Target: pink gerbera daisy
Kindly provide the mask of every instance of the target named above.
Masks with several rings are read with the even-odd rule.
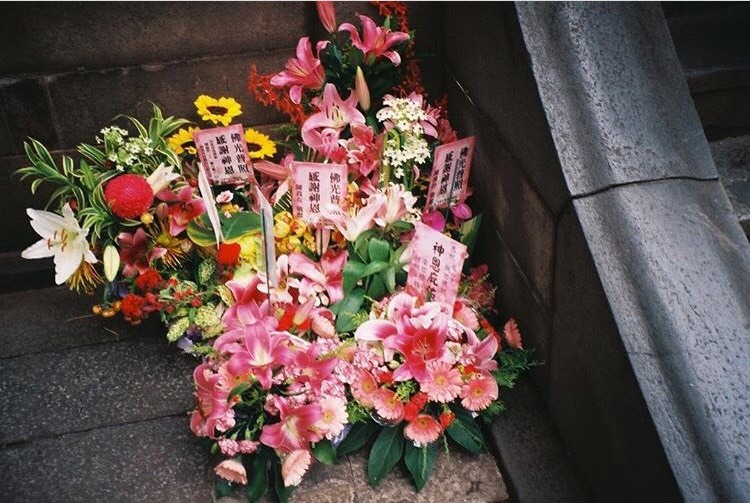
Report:
[[[359,403],[365,407],[372,407],[375,405],[374,401],[379,390],[377,382],[369,372],[361,370],[357,374],[357,380],[352,383],[352,394]]]
[[[396,393],[386,388],[381,388],[375,396],[374,403],[377,413],[383,418],[390,421],[399,422],[403,419],[405,410],[404,408],[404,404],[398,397]]]
[[[215,473],[220,477],[234,483],[247,484],[247,476],[246,471],[242,463],[236,459],[227,459],[219,463],[215,468]]]
[[[442,431],[442,429],[438,421],[428,414],[419,414],[416,418],[405,427],[404,432],[405,436],[416,444],[421,445],[427,444],[433,442],[438,439]]]
[[[487,408],[492,402],[498,398],[499,391],[497,383],[492,375],[483,371],[475,378],[468,381],[463,387],[460,395],[462,399],[461,404],[468,410],[476,412]]]
[[[345,425],[348,421],[348,417],[346,407],[346,400],[340,397],[334,396],[327,396],[318,402],[322,410],[322,418],[316,423],[316,427],[323,431],[325,438],[332,439],[338,435],[343,431]]]
[[[312,460],[312,456],[308,450],[295,450],[285,457],[282,463],[282,476],[285,487],[295,486],[299,484],[310,465]]]
[[[460,394],[463,383],[460,372],[447,362],[438,360],[434,360],[427,363],[426,367],[427,373],[427,379],[420,383],[421,390],[426,393],[431,401],[446,403],[455,399]]]

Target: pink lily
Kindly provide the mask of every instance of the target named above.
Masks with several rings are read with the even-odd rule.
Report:
[[[465,366],[470,364],[479,369],[490,371],[497,369],[498,364],[494,357],[498,350],[499,346],[497,338],[491,335],[487,336],[484,340],[480,340],[476,335],[473,330],[467,330],[468,343],[463,350],[462,362]]]
[[[374,218],[381,210],[386,203],[385,197],[381,194],[376,197],[371,196],[364,207],[359,209],[353,217],[346,214],[337,207],[332,205],[324,207],[322,213],[323,218],[332,223],[347,240],[347,241],[354,242],[361,233],[372,228],[375,224]]]
[[[164,256],[167,252],[166,248],[156,247],[149,251],[148,248],[148,239],[146,233],[142,228],[138,228],[134,234],[123,232],[118,235],[118,242],[120,246],[120,259],[124,265],[122,274],[126,277],[131,277],[148,269],[153,261]]]
[[[228,401],[229,390],[221,375],[214,372],[207,363],[201,363],[194,371],[193,376],[196,388],[195,394],[198,406],[191,416],[190,428],[198,436],[207,436],[214,439],[214,430],[225,431],[234,426],[234,413]]]
[[[333,1],[328,0],[326,1],[316,1],[316,7],[319,18],[322,24],[328,33],[332,33],[336,31],[336,19]]]
[[[260,330],[275,330],[277,325],[277,319],[269,314],[267,295],[259,289],[261,278],[257,275],[248,281],[233,280],[226,283],[235,298],[235,303],[227,309],[222,317],[222,321],[225,331],[214,343],[214,350],[223,353],[227,352],[232,353],[239,349],[245,336],[245,328],[250,327],[256,327]]]
[[[295,405],[286,400],[279,398],[275,405],[279,408],[280,422],[263,427],[260,438],[261,443],[284,453],[302,449],[309,449],[309,443],[320,440],[322,436],[314,427],[315,423],[319,421],[323,416],[321,407],[317,404]]]
[[[289,264],[291,273],[304,276],[300,283],[300,296],[302,303],[311,295],[326,291],[331,305],[344,298],[343,285],[343,269],[347,260],[347,252],[343,250],[336,254],[329,250],[321,256],[320,262],[315,262],[301,253],[293,253],[289,255]]]
[[[363,124],[356,123],[351,125],[350,129],[352,134],[352,138],[345,140],[339,140],[339,142],[346,150],[346,161],[350,171],[354,173],[357,177],[364,176],[369,176],[371,173],[379,168],[383,137],[382,135],[375,136],[373,129]]]
[[[202,198],[193,198],[193,189],[189,186],[185,186],[177,193],[167,189],[161,191],[155,196],[163,201],[169,203],[174,203],[169,205],[170,225],[169,231],[172,236],[176,236],[185,230],[192,219],[202,214],[205,210],[205,204]]]
[[[385,227],[397,221],[401,220],[412,212],[417,199],[411,192],[405,189],[403,185],[391,183],[385,190],[386,202],[378,212],[374,220],[377,225],[381,227]]]
[[[273,371],[277,368],[288,363],[291,356],[288,347],[288,339],[284,332],[270,332],[259,327],[245,327],[244,349],[233,354],[227,365],[228,370],[234,374],[241,375],[248,373],[255,377],[265,390],[270,389],[273,377]]]
[[[363,52],[369,64],[372,64],[378,57],[383,56],[387,58],[397,67],[401,62],[399,53],[390,49],[395,45],[410,40],[409,33],[399,32],[393,32],[388,28],[377,26],[375,22],[370,18],[361,14],[359,17],[362,24],[362,37],[361,39],[357,29],[350,23],[344,23],[339,27],[339,31],[346,31],[350,33],[352,44]]]
[[[295,352],[291,359],[292,367],[296,370],[295,374],[299,373],[294,382],[303,383],[309,383],[310,388],[315,392],[319,394],[322,381],[329,377],[331,373],[338,363],[338,358],[319,359],[320,355],[320,351],[317,344],[313,343],[306,351],[299,351]]]
[[[298,104],[301,102],[302,92],[302,88],[315,89],[319,89],[325,81],[324,69],[319,59],[313,55],[311,43],[308,37],[302,37],[298,42],[296,49],[296,58],[290,58],[285,65],[286,69],[273,76],[270,82],[272,86],[281,87],[290,87],[289,94],[293,103]],[[318,52],[325,45],[318,44]]]
[[[320,110],[308,118],[303,125],[301,130],[303,141],[308,145],[320,143],[320,137],[315,137],[312,132],[317,131],[323,135],[319,130],[332,129],[335,133],[339,133],[347,126],[354,123],[365,124],[365,118],[357,108],[357,98],[353,91],[345,101],[341,98],[334,84],[329,83],[325,86],[322,99],[314,100],[313,104]],[[325,135],[329,140],[332,136],[333,132],[326,130]]]

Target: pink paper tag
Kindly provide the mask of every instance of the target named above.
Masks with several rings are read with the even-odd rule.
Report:
[[[439,146],[435,149],[433,165],[426,203],[427,209],[432,210],[447,207],[465,201],[467,194],[469,173],[475,141],[473,136]]]
[[[347,190],[347,166],[340,164],[328,164],[301,162],[293,162],[291,166],[292,182],[292,192],[293,212],[295,217],[300,218],[309,223],[314,224],[320,219],[321,211],[328,205],[333,204],[340,205],[344,201]]]
[[[193,136],[201,162],[205,168],[209,179],[212,185],[239,184],[253,180],[252,173],[252,167],[248,163],[248,153],[243,126],[239,124],[225,127],[205,129],[194,132]]]
[[[450,306],[451,312],[457,296],[461,273],[464,262],[468,255],[466,246],[431,228],[417,221],[415,225],[415,235],[410,245],[411,251],[411,258],[406,286],[407,292],[422,297],[426,300],[440,302]]]

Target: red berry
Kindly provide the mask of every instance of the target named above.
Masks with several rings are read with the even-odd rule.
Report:
[[[105,186],[105,198],[114,215],[124,219],[133,219],[138,217],[149,209],[153,201],[154,197],[153,191],[144,177],[136,174],[124,174],[113,179]]]

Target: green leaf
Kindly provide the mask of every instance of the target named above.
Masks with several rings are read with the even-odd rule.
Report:
[[[334,447],[329,440],[323,440],[313,445],[312,450],[313,454],[317,460],[325,464],[334,464],[336,460],[336,451]]]
[[[229,219],[220,213],[220,217],[223,236],[226,242],[232,242],[240,239],[250,233],[259,231],[261,224],[261,220],[259,215],[251,212],[234,213]]]
[[[414,480],[417,491],[419,491],[423,488],[430,476],[437,454],[437,442],[433,442],[421,447],[415,447],[412,442],[407,442],[405,448],[404,459],[406,465]]]
[[[345,266],[343,272],[343,288],[345,293],[348,293],[357,283],[362,278],[365,267],[365,264],[356,260],[349,260]]]
[[[224,497],[230,496],[232,493],[232,486],[230,482],[220,477],[216,477],[215,484],[215,495],[216,499],[220,499]]]
[[[380,273],[380,277],[383,281],[384,284],[390,293],[394,292],[396,288],[396,272],[394,267],[390,267],[384,271]]]
[[[451,407],[455,415],[455,419],[446,430],[451,439],[470,452],[475,454],[483,452],[485,446],[482,433],[473,417],[461,407]]]
[[[354,288],[344,299],[337,304],[337,308],[336,331],[340,333],[344,332],[348,332],[354,329],[353,317],[355,316],[362,306],[366,294],[362,288]]]
[[[209,247],[215,245],[216,238],[208,220],[204,214],[202,217],[196,218],[190,221],[187,228],[187,234],[191,241],[200,246]]]
[[[471,253],[474,247],[482,219],[482,214],[479,214],[474,217],[464,222],[460,228],[460,242],[467,246],[468,252]]]
[[[241,383],[235,386],[230,392],[228,396],[228,400],[235,396],[237,395],[241,395],[241,394],[252,386],[252,384],[245,382],[246,383]]]
[[[403,427],[401,425],[391,428],[385,428],[381,431],[371,449],[368,464],[368,479],[369,483],[372,487],[376,487],[379,483],[395,466],[403,456],[405,440],[403,434]]]
[[[282,475],[281,470],[281,463],[277,456],[273,463],[273,468],[275,483],[275,489],[280,503],[286,503],[294,490],[295,486],[286,487],[284,484]]]
[[[385,270],[389,268],[390,264],[387,262],[378,261],[374,261],[367,264],[364,269],[362,273],[362,277],[366,277],[380,272]]]
[[[376,238],[371,238],[368,244],[369,257],[372,262],[377,261],[388,262],[389,260],[391,249],[390,245],[387,241]]]
[[[268,448],[262,447],[257,452],[251,455],[243,455],[242,460],[246,470],[248,482],[246,489],[246,495],[249,502],[257,501],[265,495],[268,489],[268,462],[270,457],[274,455],[272,450]]]
[[[369,421],[354,424],[347,435],[338,446],[336,450],[338,456],[344,456],[354,452],[362,448],[380,427],[376,423]]]
[[[383,280],[380,275],[375,275],[377,276],[372,276],[367,289],[367,296],[372,299],[381,299],[385,294],[387,290],[386,286]]]

